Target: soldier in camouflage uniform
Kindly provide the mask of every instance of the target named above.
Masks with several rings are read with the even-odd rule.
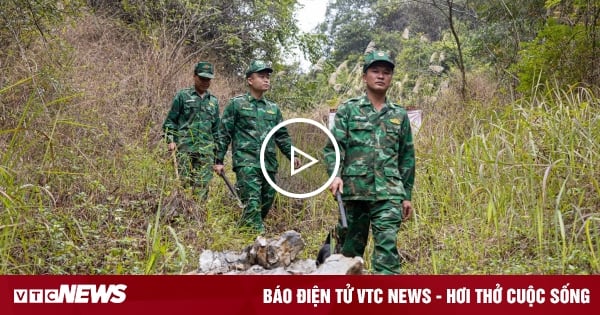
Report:
[[[283,120],[282,113],[275,103],[262,96],[270,88],[270,74],[273,70],[264,62],[260,60],[253,60],[246,71],[246,77],[249,88],[249,92],[231,99],[225,108],[221,120],[216,155],[216,162],[213,168],[216,173],[221,174],[224,168],[223,163],[228,146],[232,142],[232,151],[233,169],[236,174],[237,186],[242,201],[245,205],[241,220],[240,225],[262,233],[264,229],[263,221],[271,208],[275,195],[275,191],[263,176],[260,165],[260,151],[263,141],[270,130]],[[278,166],[275,147],[276,144],[287,158],[291,158],[291,140],[286,127],[281,127],[274,135],[267,146],[264,158],[265,167],[270,177],[274,182]],[[295,162],[299,166],[297,158]]]
[[[363,256],[371,226],[374,242],[374,249],[371,261],[373,272],[384,274],[399,274],[401,266],[397,246],[397,236],[402,220],[409,218],[413,210],[411,202],[411,194],[414,181],[415,161],[411,128],[406,110],[390,101],[386,95],[393,76],[394,63],[386,52],[376,51],[366,54],[363,69],[363,81],[366,85],[366,95],[348,100],[339,107],[335,117],[332,132],[340,148],[341,160],[339,171],[330,188],[333,194],[340,190],[346,207],[348,226],[347,231],[337,228],[342,254],[348,257]],[[330,176],[334,169],[335,155],[333,145],[329,141],[324,150]]]
[[[215,140],[218,132],[219,118],[218,99],[208,91],[211,81],[214,76],[214,69],[212,64],[207,62],[200,62],[195,66],[193,76],[194,86],[180,90],[176,94],[173,100],[171,108],[163,124],[164,134],[170,151],[176,150],[178,172],[183,181],[185,186],[192,186],[194,191],[202,200],[206,199],[209,183],[213,175],[211,167],[214,163]]]

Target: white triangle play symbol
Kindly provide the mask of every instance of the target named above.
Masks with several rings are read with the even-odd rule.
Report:
[[[292,176],[298,173],[315,164],[319,161],[306,153],[298,149],[292,145],[291,148],[291,176]],[[310,160],[310,162],[303,165],[301,167],[296,170],[293,161],[294,161],[296,152],[306,159]]]

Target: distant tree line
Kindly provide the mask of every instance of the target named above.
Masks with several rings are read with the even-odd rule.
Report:
[[[600,86],[600,1],[596,0],[366,0],[331,0],[328,5],[325,21],[318,26],[314,35],[300,34],[293,15],[298,6],[297,0],[232,0],[228,1],[216,0],[95,0],[47,1],[8,0],[0,2],[0,57],[4,59],[19,56],[11,52],[26,49],[31,41],[40,38],[48,40],[49,29],[69,16],[76,15],[84,5],[114,17],[135,28],[150,39],[165,36],[192,57],[210,52],[222,60],[228,71],[239,72],[250,58],[270,59],[278,65],[291,47],[301,47],[314,64],[325,56],[330,71],[345,61],[357,61],[370,43],[404,58],[403,72],[412,73],[421,71],[431,62],[431,51],[445,54],[442,67],[458,69],[463,73],[481,67],[492,69],[499,79],[523,92],[530,90],[537,82],[555,81],[562,86],[581,85],[595,87]],[[436,44],[426,47],[412,39],[419,38]]]
[[[317,29],[327,35],[328,41],[324,54],[334,63],[338,64],[345,60],[358,58],[370,42],[374,42],[380,48],[399,54],[410,45],[402,35],[407,33],[433,41],[443,40],[453,28],[457,34],[456,43],[462,43],[462,50],[468,52],[463,66],[468,70],[479,65],[486,65],[494,70],[501,80],[506,80],[522,91],[527,91],[533,84],[551,79],[565,86],[576,84],[599,86],[600,38],[597,33],[600,26],[600,0],[572,0],[568,1],[552,0],[476,0],[332,0],[327,9],[326,19]],[[460,47],[454,46],[448,60],[460,69]]]
[[[251,58],[262,58],[275,61],[280,61],[281,51],[290,45],[298,32],[293,16],[297,0],[269,0],[259,1],[237,0],[202,0],[198,1],[180,0],[130,0],[126,1],[88,0],[89,5],[93,8],[113,13],[124,21],[139,28],[142,32],[152,36],[157,33],[167,33],[172,40],[192,53],[206,53],[210,51],[215,56],[222,58],[223,64],[231,71],[239,71]]]

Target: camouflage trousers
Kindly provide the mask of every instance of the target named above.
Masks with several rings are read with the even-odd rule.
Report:
[[[402,219],[402,200],[381,200],[379,201],[344,201],[346,211],[348,227],[347,229],[343,229],[340,222],[336,227],[336,236],[341,247],[341,253],[347,257],[363,256],[367,244],[370,228],[372,229],[374,248],[371,260],[371,265],[374,273],[381,274],[400,274],[401,264],[397,246],[397,237]]]
[[[213,175],[212,165],[214,164],[214,160],[212,156],[208,155],[203,155],[196,153],[178,151],[177,153],[178,173],[185,187],[192,187],[194,192],[202,202],[207,199],[208,193],[208,187]]]
[[[273,203],[275,195],[275,189],[271,187],[264,177],[260,168],[243,166],[235,169],[236,177],[236,186],[239,192],[240,198],[245,206],[240,223],[240,226],[251,228],[259,232],[263,232],[264,228],[263,221],[266,217]],[[271,179],[275,180],[275,173],[269,173]]]

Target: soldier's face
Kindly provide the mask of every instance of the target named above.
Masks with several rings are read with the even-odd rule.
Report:
[[[207,91],[210,86],[211,80],[210,78],[206,78],[195,75],[194,76],[194,84],[195,88],[199,93],[203,93]]]
[[[366,85],[368,90],[375,92],[386,92],[389,87],[390,86],[393,74],[393,69],[389,64],[385,63],[376,63],[369,67],[366,72],[363,76],[363,80]]]
[[[253,73],[248,77],[248,83],[251,89],[253,89],[257,91],[267,91],[270,87],[270,73],[266,71],[261,72]]]

